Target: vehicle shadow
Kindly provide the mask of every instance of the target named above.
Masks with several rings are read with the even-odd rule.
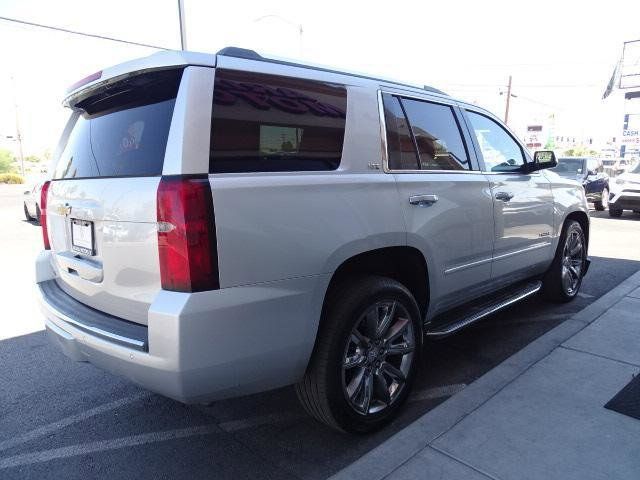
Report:
[[[47,342],[44,331],[0,341],[1,380],[0,401],[0,475],[3,479],[33,477],[88,478],[101,471],[115,477],[170,478],[186,475],[190,478],[289,478],[324,479],[345,467],[398,431],[447,399],[432,393],[447,386],[463,388],[521,349],[589,304],[640,269],[640,262],[622,259],[594,257],[578,298],[567,304],[550,303],[536,296],[502,311],[455,335],[436,342],[426,342],[413,394],[398,419],[380,432],[364,436],[343,434],[330,429],[310,418],[299,405],[293,388],[288,387],[264,393],[216,402],[210,405],[186,405],[146,391],[125,380],[84,363],[73,363]],[[3,449],[3,442],[15,438],[13,445]],[[19,467],[3,468],[3,462]]]
[[[621,217],[610,217],[608,211],[602,211],[590,210],[589,215],[593,218],[609,219],[613,221],[625,220],[632,221],[640,221],[640,214],[633,211],[628,210],[624,210]]]

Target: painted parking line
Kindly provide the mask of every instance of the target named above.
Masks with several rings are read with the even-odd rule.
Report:
[[[22,435],[9,439],[0,442],[0,451],[6,450],[41,437],[49,435],[59,430],[92,417],[134,402],[150,395],[144,391],[124,398],[95,407],[75,415],[70,416],[30,431]]]
[[[107,440],[90,442],[37,452],[0,458],[0,470],[10,468],[29,465],[44,462],[116,449],[166,441],[182,438],[220,433],[220,429],[216,424],[164,431],[154,432]]]
[[[410,402],[421,401],[430,399],[434,399],[452,396],[457,393],[464,389],[467,385],[463,383],[458,384],[454,384],[437,387],[432,388],[416,392],[411,396],[409,400]]]

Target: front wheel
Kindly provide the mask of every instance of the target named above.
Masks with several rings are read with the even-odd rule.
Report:
[[[393,419],[409,394],[416,371],[422,340],[420,313],[415,300],[409,291],[399,282],[385,277],[369,276],[353,278],[333,288],[327,296],[315,348],[304,379],[296,387],[298,397],[307,412],[318,420],[338,430],[357,433],[369,432],[380,428]]]
[[[621,217],[623,213],[623,209],[617,208],[611,205],[609,207],[609,216],[612,217],[617,218]]]
[[[605,187],[602,192],[601,199],[602,200],[594,202],[594,206],[597,211],[602,211],[606,210],[608,206],[609,192],[607,188]]]
[[[579,222],[569,219],[564,226],[555,257],[543,280],[543,294],[551,301],[568,302],[574,299],[578,292],[581,285],[586,265],[586,243],[584,233]]]

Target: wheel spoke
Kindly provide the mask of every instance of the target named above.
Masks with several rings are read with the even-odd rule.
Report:
[[[369,338],[368,338],[361,333],[356,327],[352,332],[351,340],[359,346],[362,347],[366,347],[368,346],[370,342]]]
[[[566,266],[563,266],[561,279],[562,279],[563,288],[567,291],[571,288],[571,280],[569,270]]]
[[[396,322],[390,327],[384,339],[384,344],[388,345],[399,336],[403,333],[410,323],[407,318],[398,318]]]
[[[569,255],[572,257],[573,257],[582,250],[582,244],[580,241],[576,241],[574,245],[569,251]]]
[[[385,310],[385,313],[380,324],[377,328],[376,334],[376,338],[378,339],[384,336],[389,328],[394,317],[396,309],[396,303],[395,301],[388,305]]]
[[[366,372],[364,368],[361,368],[359,372],[354,376],[346,387],[347,394],[352,401],[362,389],[364,382],[363,382]]]
[[[346,358],[343,364],[343,368],[346,370],[359,366],[363,365],[365,361],[365,357],[358,353],[354,355]]]
[[[391,356],[396,355],[405,355],[412,352],[415,348],[413,346],[407,343],[398,344],[389,346],[387,350],[387,355]]]
[[[403,383],[406,379],[405,374],[394,366],[387,362],[384,362],[380,368],[393,379],[399,383]]]
[[[364,378],[362,392],[362,401],[360,404],[361,410],[364,414],[368,413],[373,395],[373,375],[369,372],[370,373],[365,373]]]
[[[568,268],[572,275],[572,278],[575,280],[579,279],[580,274],[578,270],[574,265],[570,265]]]
[[[391,399],[390,395],[389,388],[387,381],[382,372],[377,372],[374,377],[374,392],[376,397],[388,405]]]

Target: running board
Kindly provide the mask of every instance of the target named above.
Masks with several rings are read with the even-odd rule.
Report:
[[[468,305],[455,309],[448,313],[442,314],[435,318],[425,327],[426,337],[444,337],[452,334],[504,308],[528,297],[536,293],[542,288],[542,281],[532,281],[502,291],[487,298],[482,298]],[[452,321],[446,321],[450,316],[454,316]],[[460,312],[460,315],[456,316],[456,312]],[[430,328],[434,323],[438,324]]]

